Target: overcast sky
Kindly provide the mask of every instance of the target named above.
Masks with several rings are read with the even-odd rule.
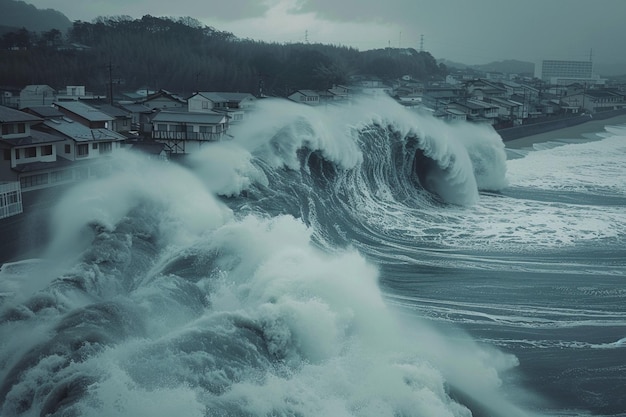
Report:
[[[507,59],[516,59],[534,62],[543,59],[588,60],[592,49],[594,62],[626,61],[626,0],[327,0],[49,0],[25,0],[39,8],[51,8],[61,11],[71,20],[89,21],[98,16],[128,15],[136,19],[147,14],[155,16],[190,16],[219,30],[228,31],[239,37],[274,42],[317,42],[351,46],[362,50],[390,46],[412,47],[419,49],[422,34],[424,48],[438,59],[443,58],[468,64],[478,64]]]

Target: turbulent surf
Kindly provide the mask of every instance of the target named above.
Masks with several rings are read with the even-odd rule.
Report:
[[[262,100],[246,122],[233,128],[232,141],[214,143],[180,163],[155,162],[129,152],[117,157],[114,174],[75,185],[50,211],[51,240],[38,258],[3,264],[0,274],[0,416],[424,416],[534,416],[567,412],[571,415],[626,413],[626,403],[617,393],[626,386],[622,356],[626,331],[625,274],[626,211],[625,162],[626,131],[616,126],[591,142],[525,150],[508,161],[504,143],[492,128],[465,123],[451,124],[404,109],[391,100],[366,100],[347,106],[312,108],[283,101]]]

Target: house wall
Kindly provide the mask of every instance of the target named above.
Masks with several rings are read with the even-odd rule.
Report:
[[[28,107],[44,105],[50,105],[56,101],[56,94],[55,90],[48,86],[42,86],[36,90],[25,89],[20,92],[19,104],[19,108],[22,109]]]
[[[173,108],[182,108],[186,106],[186,104],[164,97],[160,97],[147,100],[143,104],[147,107],[151,109],[158,108],[158,109]]]
[[[196,95],[188,99],[188,112],[207,112],[211,111],[214,107],[214,103],[210,100],[200,95]]]
[[[0,182],[5,181],[17,181],[17,174],[12,170],[12,166],[14,166],[14,153],[11,147],[7,145],[0,144]]]

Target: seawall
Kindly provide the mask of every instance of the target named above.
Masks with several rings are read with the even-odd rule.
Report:
[[[498,132],[504,141],[507,141],[544,133],[556,130],[570,127],[582,124],[594,120],[603,120],[623,115],[626,115],[626,109],[620,109],[609,111],[601,112],[551,120],[543,122],[527,124],[510,128],[498,130]]]

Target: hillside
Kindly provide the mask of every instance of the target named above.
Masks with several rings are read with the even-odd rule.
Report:
[[[116,80],[114,90],[131,90],[147,85],[154,89],[164,89],[181,93],[206,90],[258,93],[261,87],[266,95],[285,96],[298,89],[327,89],[333,85],[346,83],[353,74],[374,75],[386,81],[406,74],[420,81],[445,76],[446,68],[438,65],[430,53],[411,50],[387,49],[362,52],[352,48],[320,44],[273,44],[236,38],[233,34],[205,26],[193,18],[160,18],[147,15],[139,19],[124,17],[98,18],[91,23],[75,21],[65,37],[54,31],[34,35],[23,30],[3,35],[0,40],[0,78],[7,85],[47,84],[56,88],[72,85],[85,85],[89,91],[101,94],[108,91],[109,75]]]
[[[488,72],[498,72],[512,74],[534,74],[535,65],[534,63],[515,60],[504,60],[481,65],[473,66],[473,68],[483,71]]]
[[[57,29],[64,32],[72,26],[72,22],[61,12],[51,9],[38,9],[34,6],[23,1],[11,0],[0,0],[0,27],[19,28],[25,28],[30,31],[35,32],[39,32],[48,31],[52,29]]]

